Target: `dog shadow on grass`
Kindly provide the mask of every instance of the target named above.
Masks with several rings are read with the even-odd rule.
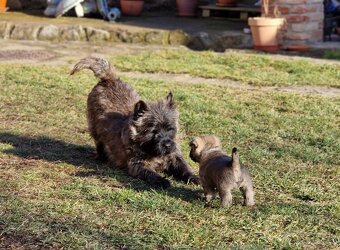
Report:
[[[78,172],[74,175],[76,176],[85,178],[91,176],[96,176],[107,182],[107,177],[115,178],[120,183],[119,188],[131,188],[139,192],[148,191],[153,188],[143,181],[129,176],[123,171],[110,167],[109,163],[103,163],[95,160],[94,149],[93,147],[68,143],[61,140],[43,136],[35,137],[31,137],[4,132],[0,134],[0,143],[10,144],[12,148],[1,150],[5,153],[26,159],[38,160],[42,160],[55,163],[66,163],[78,167]],[[164,192],[168,195],[187,201],[193,201],[199,199],[199,194],[197,190],[193,190],[185,187],[175,187],[173,186],[165,191],[158,191],[160,192]]]

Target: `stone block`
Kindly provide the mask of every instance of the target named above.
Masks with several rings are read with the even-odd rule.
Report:
[[[132,43],[145,43],[145,33],[143,32],[135,32],[137,33],[132,33],[131,35],[131,39]]]
[[[290,23],[301,23],[306,22],[310,20],[310,17],[305,15],[289,15],[285,17],[287,22]]]
[[[290,7],[290,13],[299,14],[309,13],[312,12],[316,12],[318,9],[316,5],[298,5]]]
[[[172,45],[187,45],[189,41],[190,38],[188,34],[181,30],[177,30],[173,31],[170,31],[169,36],[169,44]]]
[[[314,31],[319,29],[319,23],[317,22],[313,22],[311,21],[307,23],[295,23],[291,24],[291,30],[297,32],[303,32]]]
[[[43,26],[40,30],[38,35],[38,39],[40,40],[49,41],[57,41],[59,38],[59,28],[57,26],[53,25],[46,25],[48,26]]]
[[[188,47],[192,49],[197,50],[213,49],[214,47],[214,41],[213,39],[208,33],[204,32],[198,32],[192,36],[188,44]]]
[[[150,31],[152,32],[147,32],[145,35],[145,42],[149,44],[160,44],[158,45],[164,44],[168,44],[166,43],[168,42],[163,40],[168,40],[163,36],[168,34],[163,34],[166,32],[158,31]]]
[[[107,30],[93,28],[89,27],[88,27],[86,28],[85,28],[87,36],[88,41],[92,42],[103,41],[109,41],[110,39],[110,32],[106,31]]]
[[[13,29],[10,35],[10,38],[16,40],[37,40],[37,36],[40,29],[40,26],[35,24],[15,24]]]
[[[70,26],[68,27],[62,28],[60,34],[60,39],[63,41],[85,41],[87,40],[86,33],[82,26]]]
[[[125,30],[120,30],[115,33],[117,33],[117,37],[120,42],[127,43],[132,43],[133,39],[133,35],[129,32]]]
[[[291,40],[307,40],[311,38],[311,34],[309,33],[301,33],[291,32],[287,32],[286,37],[287,38]]]
[[[11,30],[13,29],[14,25],[6,21],[2,21],[1,23],[0,21],[0,38],[3,39],[9,39],[10,37]]]

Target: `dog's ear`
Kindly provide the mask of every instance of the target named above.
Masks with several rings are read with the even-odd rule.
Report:
[[[198,143],[196,139],[197,138],[194,138],[190,141],[189,146],[192,148],[197,148],[198,147]]]
[[[146,111],[148,110],[148,106],[147,105],[144,101],[141,100],[139,101],[135,104],[134,110],[134,114],[133,118],[134,120],[138,120],[138,118],[142,116],[145,112]]]
[[[170,108],[176,108],[176,107],[173,95],[170,91],[169,94],[166,96],[165,101],[166,105]]]

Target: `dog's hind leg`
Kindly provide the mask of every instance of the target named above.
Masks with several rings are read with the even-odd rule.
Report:
[[[254,198],[254,193],[252,185],[248,184],[248,185],[240,187],[240,189],[243,195],[244,199],[243,205],[246,206],[251,206],[255,205]]]
[[[228,207],[232,205],[232,197],[231,190],[229,189],[220,188],[218,191],[219,193],[219,195],[221,199],[221,207]]]

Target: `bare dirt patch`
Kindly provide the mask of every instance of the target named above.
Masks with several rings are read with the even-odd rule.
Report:
[[[340,89],[336,88],[329,87],[315,86],[302,86],[268,87],[252,86],[254,85],[244,84],[236,81],[225,79],[209,79],[200,77],[196,77],[186,74],[178,74],[156,73],[148,73],[126,72],[120,72],[121,75],[133,78],[133,77],[154,80],[163,80],[169,82],[173,82],[185,84],[214,84],[221,85],[233,88],[238,88],[248,90],[271,91],[275,91],[288,92],[309,95],[319,95],[327,97],[340,97]]]
[[[56,55],[55,54],[49,51],[43,50],[2,50],[4,51],[0,51],[0,60],[10,61],[13,60],[44,60],[52,58]]]

